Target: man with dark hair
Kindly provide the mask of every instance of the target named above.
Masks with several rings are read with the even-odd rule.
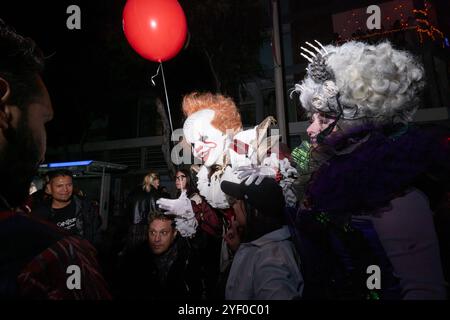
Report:
[[[23,37],[10,28],[0,18],[0,259],[1,263],[0,276],[0,298],[43,299],[101,299],[110,298],[103,278],[99,273],[94,249],[90,244],[51,225],[33,218],[16,210],[26,198],[31,181],[44,157],[46,146],[46,136],[45,123],[52,119],[53,111],[49,95],[40,75],[44,64],[43,55],[32,40]],[[75,271],[75,287],[69,286],[71,270]]]
[[[274,179],[267,178],[258,184],[254,182],[248,186],[244,181],[240,184],[224,181],[220,184],[222,191],[233,198],[244,201],[246,216],[246,226],[243,238],[234,257],[226,286],[225,296],[227,300],[281,300],[300,299],[302,294],[304,283],[300,268],[300,261],[292,242],[290,233],[284,217],[285,202],[282,189]],[[225,238],[228,244],[236,244],[239,235],[234,228],[232,236],[229,231]]]
[[[100,244],[101,232],[101,218],[95,206],[87,200],[79,197],[73,193],[73,173],[69,170],[63,169],[59,169],[48,172],[49,181],[47,185],[47,192],[51,197],[51,201],[43,204],[33,210],[32,214],[53,223],[75,235],[77,235],[87,240],[96,247]]]
[[[148,242],[138,246],[133,251],[129,251],[123,258],[123,262],[119,274],[119,297],[126,299],[169,300],[194,299],[200,299],[202,290],[200,274],[200,267],[196,254],[186,239],[180,236],[175,226],[174,217],[155,211],[148,216]]]

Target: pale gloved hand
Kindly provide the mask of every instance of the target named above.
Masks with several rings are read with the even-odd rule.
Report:
[[[269,166],[260,166],[256,167],[250,166],[243,166],[236,169],[238,173],[238,178],[241,180],[245,180],[245,184],[248,185],[252,184],[254,180],[256,185],[258,185],[262,182],[264,178],[270,177],[275,179],[277,171],[273,168]]]
[[[161,198],[156,201],[157,205],[162,209],[167,211],[163,214],[171,215],[175,216],[176,229],[180,232],[181,236],[186,237],[190,237],[195,234],[198,223],[195,217],[190,200],[187,196],[185,190],[178,199],[171,199]]]
[[[275,178],[277,174],[279,165],[279,161],[277,156],[274,152],[269,157],[265,158],[260,166],[242,166],[237,168],[236,170],[238,173],[238,178],[241,180],[245,180],[245,185],[250,185],[256,179],[255,185],[259,185],[265,177]]]
[[[171,199],[161,198],[156,201],[160,209],[166,210],[165,214],[170,214],[175,215],[179,217],[184,217],[188,218],[192,215],[194,215],[192,208],[190,199],[187,196],[185,191],[183,191],[178,199]]]

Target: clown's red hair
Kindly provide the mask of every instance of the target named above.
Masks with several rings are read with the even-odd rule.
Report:
[[[220,94],[204,93],[193,92],[184,96],[182,104],[182,108],[185,115],[187,117],[196,112],[205,109],[211,109],[216,112],[212,122],[213,126],[225,133],[227,129],[231,129],[237,132],[242,129],[241,117],[236,105],[231,98],[224,96]]]

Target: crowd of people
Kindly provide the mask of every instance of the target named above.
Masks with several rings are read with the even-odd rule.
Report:
[[[102,249],[101,220],[97,206],[75,191],[72,171],[64,170],[49,171],[42,190],[29,197],[30,184],[45,154],[45,124],[53,118],[52,105],[42,77],[44,58],[34,41],[20,35],[0,20],[0,262],[0,298],[53,299],[238,300],[347,299],[447,299],[448,289],[445,244],[448,231],[446,203],[450,174],[449,133],[435,126],[422,128],[412,125],[411,121],[420,104],[420,93],[426,83],[423,67],[410,53],[396,49],[388,42],[372,45],[360,42],[350,42],[337,46],[307,43],[302,54],[309,62],[305,78],[293,89],[311,119],[307,131],[310,141],[290,151],[271,130],[276,122],[272,116],[250,129],[244,130],[238,108],[232,99],[219,94],[193,92],[184,97],[182,107],[186,119],[183,126],[184,138],[202,164],[178,168],[174,177],[177,194],[171,195],[161,189],[159,173],[150,171],[126,200],[127,230],[112,276],[105,280],[98,254]],[[81,270],[80,285],[75,289],[67,285],[68,269],[75,265]],[[372,267],[377,273],[373,286],[368,284]]]

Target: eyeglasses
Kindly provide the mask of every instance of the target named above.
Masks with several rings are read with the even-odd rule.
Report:
[[[176,176],[176,180],[181,180],[186,178],[186,176],[184,175],[179,175],[181,176]]]

